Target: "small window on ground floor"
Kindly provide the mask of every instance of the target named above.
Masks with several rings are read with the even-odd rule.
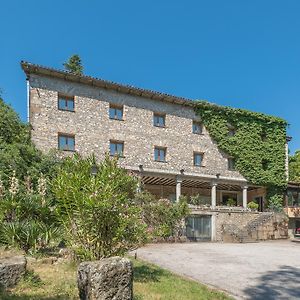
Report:
[[[58,136],[58,148],[59,150],[68,151],[75,151],[75,135],[66,134],[62,133],[59,133]]]

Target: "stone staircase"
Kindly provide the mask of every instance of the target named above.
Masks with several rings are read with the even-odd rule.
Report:
[[[265,212],[260,214],[255,218],[255,219],[249,222],[245,225],[241,227],[236,226],[238,225],[232,224],[224,224],[223,227],[223,240],[226,242],[249,243],[251,243],[258,242],[260,239],[259,234],[259,230],[265,226],[263,225],[265,225],[270,222],[274,214],[269,212]]]

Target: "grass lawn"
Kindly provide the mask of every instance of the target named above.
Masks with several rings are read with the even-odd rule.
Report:
[[[180,277],[158,267],[139,260],[134,260],[134,300],[166,300],[170,299],[175,300],[210,299],[232,299],[220,292],[211,290],[204,286],[192,281]],[[65,300],[78,299],[78,292],[76,282],[76,265],[72,263],[51,264],[47,264],[40,262],[29,264],[29,271],[24,280],[15,288],[6,294],[0,294],[0,300]]]

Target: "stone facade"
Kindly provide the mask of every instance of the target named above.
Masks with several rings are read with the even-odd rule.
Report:
[[[109,144],[110,140],[124,141],[124,158],[120,158],[120,165],[129,168],[136,168],[140,165],[147,169],[160,170],[178,172],[182,169],[193,174],[214,176],[218,173],[227,178],[245,179],[236,171],[228,171],[227,156],[220,151],[204,127],[203,134],[192,134],[192,120],[199,120],[192,107],[155,100],[149,98],[121,93],[116,91],[100,88],[56,78],[33,74],[29,77],[30,91],[30,122],[32,126],[32,139],[38,148],[45,152],[58,147],[58,133],[75,134],[75,150],[84,156],[94,153],[97,158],[102,159],[109,150]],[[75,97],[75,112],[64,111],[58,110],[58,93]],[[109,119],[109,104],[123,105],[124,117],[123,121]],[[160,128],[153,126],[153,112],[166,113],[166,128]],[[167,147],[166,163],[154,161],[154,146]],[[193,163],[193,151],[204,153],[203,167],[196,167]]]
[[[266,213],[247,211],[239,211],[232,208],[232,210],[228,209],[212,210],[194,210],[191,214],[201,216],[211,216],[211,229],[212,231],[211,236],[213,241],[220,242],[252,242],[265,240],[288,239],[288,217],[282,213]]]

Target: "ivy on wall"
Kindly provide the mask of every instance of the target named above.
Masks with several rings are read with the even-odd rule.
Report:
[[[275,117],[240,109],[220,106],[203,101],[197,101],[195,111],[200,117],[204,125],[213,139],[215,140],[220,150],[224,151],[227,155],[235,159],[235,168],[252,184],[267,186],[268,190],[269,196],[276,194],[283,190],[286,186],[285,154],[286,134],[287,122],[281,118]]]

